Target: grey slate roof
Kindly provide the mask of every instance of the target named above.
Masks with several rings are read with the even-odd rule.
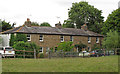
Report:
[[[88,31],[86,31],[82,29],[68,28],[61,28],[51,27],[47,27],[33,26],[29,27],[25,26],[21,26],[16,28],[3,32],[2,31],[3,34],[14,33],[23,33],[36,34],[52,34],[57,35],[55,34],[60,35],[75,35],[88,36],[99,36],[103,37],[103,35],[98,34],[91,31],[86,30]]]

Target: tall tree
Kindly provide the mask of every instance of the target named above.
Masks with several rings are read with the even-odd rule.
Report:
[[[101,27],[103,22],[103,18],[105,17],[101,16],[102,11],[97,9],[98,8],[94,8],[94,6],[89,5],[88,2],[80,1],[82,2],[77,3],[73,3],[71,8],[70,8],[68,13],[69,19],[71,19],[73,23],[75,23],[77,27],[77,28],[81,28],[82,25],[86,23],[87,23],[88,27],[89,30],[99,33],[101,32]]]
[[[51,26],[48,22],[44,22],[39,25],[41,26],[46,26],[51,27]]]
[[[111,29],[109,33],[108,32],[106,37],[105,37],[103,42],[102,43],[104,48],[111,49],[113,49],[120,48],[120,36],[117,31],[113,31],[112,33]]]
[[[34,26],[40,26],[39,23],[35,22],[31,22],[31,25]]]
[[[63,27],[66,28],[74,28],[75,27],[73,21],[68,19],[69,20],[64,20]]]
[[[110,14],[109,15],[107,18],[107,19],[104,24],[102,28],[102,30],[103,32],[101,33],[105,34],[111,30],[112,31],[116,30],[117,31],[120,33],[120,8],[114,11]]]
[[[10,23],[5,21],[6,20],[2,21],[0,19],[1,22],[0,27],[0,31],[3,31],[1,32],[8,30],[12,28],[11,24]]]

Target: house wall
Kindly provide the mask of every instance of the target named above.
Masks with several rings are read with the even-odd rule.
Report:
[[[31,41],[29,42],[33,42],[37,44],[38,46],[43,47],[43,51],[45,54],[46,50],[47,47],[52,48],[57,47],[60,42],[61,42],[60,39],[61,35],[43,35],[43,41],[39,41],[39,35],[41,34],[31,34]],[[101,43],[101,40],[104,38],[99,37],[99,43],[96,43],[96,37],[91,37],[91,43],[88,43],[88,37],[86,36],[73,36],[73,45],[78,44],[79,44],[80,40],[83,44],[85,44],[91,48],[92,48],[94,44],[97,44],[99,47]],[[70,36],[64,36],[64,41],[70,41]],[[78,51],[75,49],[74,47],[74,51]]]

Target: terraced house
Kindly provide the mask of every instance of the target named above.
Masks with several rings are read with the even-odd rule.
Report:
[[[90,51],[94,44],[96,44],[100,46],[101,46],[101,42],[103,38],[103,35],[98,34],[88,30],[87,27],[88,26],[84,24],[81,28],[82,29],[68,28],[62,28],[62,27],[60,23],[55,24],[55,27],[45,27],[35,26],[31,26],[31,23],[29,19],[27,19],[27,21],[23,24],[25,25],[15,28],[14,28],[10,30],[3,32],[3,34],[8,34],[15,33],[13,34],[20,33],[27,34],[27,38],[29,42],[33,42],[40,46],[40,52],[46,53],[50,48],[54,48],[54,52],[55,50],[55,46],[57,49],[58,43],[66,41],[72,41],[73,43],[73,45],[78,44],[79,44],[80,41],[85,44],[87,45],[87,46],[86,50],[87,49]],[[76,47],[75,49],[74,47],[74,51],[77,51]]]

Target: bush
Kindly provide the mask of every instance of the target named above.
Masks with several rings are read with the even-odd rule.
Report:
[[[39,47],[34,43],[24,42],[25,41],[20,41],[18,42],[15,44],[14,44],[13,48],[15,48],[17,50],[21,50],[30,51],[34,51],[35,48],[36,50],[36,55],[38,52]],[[23,55],[25,53],[21,51],[16,51],[16,54],[20,54]],[[34,53],[32,52],[25,52],[26,55],[34,55]]]
[[[62,50],[66,52],[67,51],[71,51],[72,50],[74,46],[72,46],[73,42],[69,41],[67,42],[63,42],[59,43],[57,48],[58,50]]]
[[[37,57],[40,58],[44,58],[44,54],[42,53],[38,53]]]
[[[26,42],[27,40],[27,38],[25,34],[15,34],[17,35],[11,34],[10,42],[10,46],[12,46],[16,43],[20,41],[22,41]]]

